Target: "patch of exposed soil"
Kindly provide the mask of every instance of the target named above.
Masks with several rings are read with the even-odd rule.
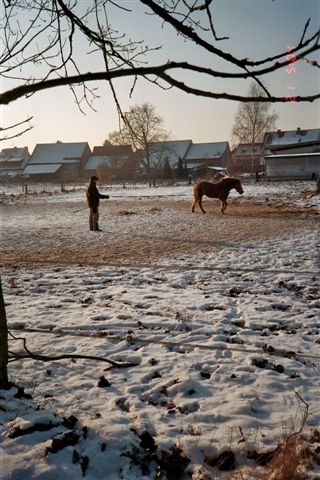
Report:
[[[150,260],[155,261],[161,258],[177,257],[209,252],[226,247],[236,248],[240,243],[261,241],[289,236],[305,230],[314,229],[319,221],[319,213],[311,209],[301,209],[288,205],[255,204],[246,200],[230,199],[225,216],[220,214],[220,201],[205,201],[204,206],[208,213],[204,216],[199,210],[192,214],[190,210],[190,202],[183,200],[133,198],[121,201],[110,201],[102,203],[100,210],[100,225],[103,232],[88,232],[88,209],[80,210],[84,203],[72,203],[65,205],[53,201],[46,203],[6,205],[2,208],[1,251],[1,266],[31,267],[50,265],[101,265]]]

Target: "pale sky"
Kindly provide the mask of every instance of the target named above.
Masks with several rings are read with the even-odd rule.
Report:
[[[320,24],[320,0],[216,0],[214,7],[214,22],[218,36],[230,36],[229,40],[221,42],[217,46],[243,58],[258,59],[278,53],[299,42],[307,19],[311,17],[309,33],[317,31]],[[33,129],[22,136],[2,143],[1,148],[16,146],[28,146],[31,153],[37,143],[68,142],[88,142],[91,148],[103,144],[109,133],[118,128],[118,117],[109,86],[103,81],[89,87],[97,87],[99,98],[94,101],[95,113],[85,106],[85,116],[80,112],[68,87],[61,87],[41,92],[27,99],[20,99],[1,109],[1,122],[3,126],[14,124],[29,116],[33,116]],[[119,80],[114,83],[123,111],[128,110],[130,106],[147,102],[154,105],[157,113],[163,118],[165,128],[170,131],[171,139],[191,139],[195,142],[209,142],[230,141],[234,116],[239,104],[231,101],[205,99],[189,95],[174,89],[164,91],[140,78],[130,99],[129,95],[133,80]],[[163,50],[154,54],[149,61],[149,65],[169,60],[185,60],[187,55],[198,63],[199,51],[186,42],[181,44],[181,38],[166,25],[160,28],[154,17],[142,15],[135,17],[117,11],[112,22],[118,29],[125,28],[129,37],[135,40],[145,39],[149,46],[163,45]],[[268,83],[276,95],[288,95],[293,87],[296,95],[306,94],[305,87],[310,86],[309,94],[318,93],[320,86],[320,69],[313,69],[305,63],[297,62],[295,73],[290,75],[283,70],[269,77]],[[309,104],[286,103],[272,106],[279,114],[277,127],[285,130],[320,127],[320,101]],[[102,70],[97,63],[83,51],[80,63],[82,72]],[[209,54],[202,54],[202,64],[221,70],[224,65],[214,57],[214,63]],[[248,84],[233,82],[232,91],[244,94],[248,91]],[[222,80],[216,80],[215,84],[217,92],[228,90]],[[123,6],[138,6],[137,0],[122,0]],[[311,58],[320,61],[318,54]],[[210,88],[208,80],[203,84]],[[142,7],[141,13],[147,9]]]

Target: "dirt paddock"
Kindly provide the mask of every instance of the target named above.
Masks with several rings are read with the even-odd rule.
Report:
[[[212,200],[204,202],[207,215],[202,214],[199,210],[194,213],[190,212],[190,201],[164,198],[138,198],[103,202],[100,207],[100,225],[103,232],[88,232],[88,209],[79,210],[84,206],[83,202],[63,204],[55,201],[52,197],[49,203],[44,200],[32,203],[2,204],[1,253],[1,267],[31,267],[59,265],[102,265],[148,261],[154,262],[164,258],[184,258],[199,253],[205,254],[225,247],[236,248],[240,244],[287,237],[293,234],[315,228],[319,218],[318,212],[307,208],[302,209],[288,205],[265,204],[256,204],[251,201],[234,199],[230,200],[225,216],[220,214],[220,201]]]

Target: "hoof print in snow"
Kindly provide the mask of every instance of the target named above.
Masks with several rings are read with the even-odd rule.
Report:
[[[71,415],[67,418],[64,417],[63,422],[62,424],[67,428],[71,430],[73,430],[73,429],[78,421],[77,417],[73,416],[75,415]]]
[[[85,299],[81,300],[82,305],[85,306],[86,306],[93,303],[94,301],[95,300],[91,297],[86,297]]]
[[[205,459],[205,463],[210,466],[222,471],[227,471],[234,470],[235,468],[235,456],[232,450],[227,450],[225,451],[224,451],[219,455],[213,458],[207,457],[206,455]]]
[[[195,394],[197,392],[192,388],[188,390],[187,393],[187,394],[191,396]]]
[[[275,348],[273,346],[269,345],[268,346],[267,344],[263,346],[263,351],[266,352],[271,353],[275,352]]]
[[[164,385],[159,391],[159,393],[164,395],[167,396],[168,396],[167,388],[168,387]]]
[[[72,463],[75,464],[79,463],[80,461],[80,456],[76,449],[73,451],[72,458]]]
[[[70,431],[52,439],[52,442],[51,447],[47,447],[45,451],[45,456],[49,453],[55,454],[64,448],[68,446],[74,446],[78,443],[79,439],[79,435],[71,431]]]
[[[268,361],[267,359],[255,358],[254,360],[253,358],[252,364],[257,367],[263,369],[268,369],[273,370],[279,373],[284,373],[285,369],[281,364],[278,364],[276,365]]]
[[[290,309],[291,307],[290,305],[286,304],[279,303],[275,303],[271,305],[272,309],[275,310],[286,311]]]
[[[236,297],[243,293],[246,293],[246,290],[242,288],[238,287],[232,287],[226,295],[227,296],[232,297]]]
[[[267,359],[264,359],[256,358],[252,360],[252,364],[257,367],[262,369],[267,368],[268,364],[269,363]]]
[[[102,375],[99,379],[97,386],[101,388],[110,387],[111,385],[109,381],[103,376]]]
[[[127,413],[129,412],[129,405],[127,403],[125,398],[118,398],[120,399],[116,400],[116,406],[121,410]]]
[[[157,450],[158,446],[156,444],[154,438],[147,432],[149,431],[146,431],[139,435],[140,441],[141,439],[140,445],[146,452],[150,452],[153,453]]]
[[[273,365],[273,370],[274,370],[279,373],[284,373],[284,369],[285,370],[283,366],[280,364],[276,364],[278,365]]]
[[[81,472],[82,470],[82,475],[84,478],[87,468],[88,468],[89,460],[88,456],[85,456],[81,458],[80,462]]]
[[[211,377],[211,373],[206,371],[200,371],[200,376],[205,379],[210,379]]]
[[[89,463],[89,459],[88,456],[82,456],[76,451],[78,450],[74,450],[73,453],[72,458],[72,462],[75,464],[80,464],[80,467],[82,472],[82,476],[84,477]]]
[[[153,358],[152,357],[149,361],[149,363],[153,366],[158,364],[159,362],[159,361]]]
[[[158,461],[160,474],[159,478],[162,478],[160,473],[165,473],[168,479],[169,480],[176,480],[180,479],[191,460],[186,456],[184,455],[182,451],[179,447],[173,446],[169,452],[163,451],[161,452],[161,456]]]
[[[179,412],[182,414],[189,415],[187,414],[193,413],[199,410],[200,407],[198,402],[194,402],[194,403],[184,405],[180,407],[178,407]]]
[[[234,325],[240,328],[245,328],[245,321],[243,320],[235,320],[234,322],[233,320],[233,325]]]
[[[144,322],[138,321],[137,322],[137,327],[140,329],[144,329],[148,328],[142,323]]]
[[[17,391],[14,395],[14,398],[19,399],[23,398],[26,399],[32,399],[32,398],[31,394],[28,394],[24,392],[24,387],[18,386],[17,387]]]
[[[206,311],[220,310],[223,311],[227,309],[227,307],[223,305],[207,304],[205,304],[202,308]]]

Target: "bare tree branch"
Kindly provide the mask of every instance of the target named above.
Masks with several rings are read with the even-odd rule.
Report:
[[[32,124],[31,126],[30,124],[28,127],[23,130],[16,133],[9,134],[11,135],[9,136],[5,135],[4,137],[0,137],[0,141],[4,141],[21,136],[22,135],[33,128]],[[13,125],[11,125],[7,127],[0,127],[0,132],[11,130],[15,128],[30,122],[33,118],[34,117],[30,117],[26,119]]]
[[[0,104],[7,105],[16,100],[50,88],[69,86],[81,111],[83,103],[94,109],[93,103],[97,95],[95,88],[90,88],[90,82],[107,81],[109,85],[121,119],[125,119],[116,95],[115,80],[132,77],[133,83],[129,94],[131,96],[139,78],[146,80],[164,89],[175,88],[192,95],[208,98],[245,102],[255,102],[284,103],[290,100],[287,95],[277,96],[265,86],[268,75],[281,70],[292,64],[292,57],[297,62],[304,62],[310,70],[318,72],[319,63],[310,56],[320,50],[320,29],[310,33],[310,19],[304,26],[302,36],[290,50],[290,59],[287,51],[253,60],[247,55],[236,57],[226,49],[217,47],[217,40],[221,46],[227,37],[218,37],[214,23],[213,0],[140,0],[140,4],[149,10],[141,12],[138,2],[126,9],[119,0],[91,0],[85,4],[71,0],[12,0],[5,2],[1,22],[3,33],[1,39],[0,72],[8,88],[0,93]],[[151,47],[142,41],[128,38],[128,32],[117,30],[114,26],[114,18],[109,22],[109,17],[115,9],[121,9],[121,15],[141,15],[150,14],[159,21],[159,31],[165,23],[181,36],[183,42],[187,41],[202,52],[212,55],[212,59],[221,58],[226,64],[224,71],[215,70],[199,60],[199,64],[188,60],[177,62],[170,59],[161,63],[152,64],[152,53],[162,47]],[[265,93],[258,97],[234,93],[232,79],[254,80]],[[83,71],[83,64],[79,60],[84,53],[96,56],[100,53],[101,67],[98,71]],[[293,98],[298,102],[311,102],[320,98],[320,92],[309,91],[307,86]],[[210,90],[204,89],[202,81],[206,77],[213,79],[225,79],[226,91],[220,92],[213,81]],[[88,49],[79,57],[79,39]],[[187,72],[199,74],[199,81],[193,81]]]
[[[9,334],[14,340],[21,340],[23,343],[23,347],[26,353],[13,352],[9,350],[9,363],[22,359],[38,360],[39,361],[48,362],[57,361],[65,359],[82,359],[98,361],[104,362],[110,364],[112,368],[127,368],[137,366],[140,364],[129,362],[118,362],[102,357],[89,355],[75,354],[66,354],[51,356],[39,354],[30,351],[30,350],[27,346],[26,338],[22,337],[15,337],[10,331]]]
[[[0,104],[8,104],[26,95],[51,88],[100,80],[105,80],[109,81],[113,79],[137,76],[155,75],[166,81],[169,85],[174,86],[181,90],[194,95],[210,98],[253,102],[251,101],[279,103],[287,102],[286,97],[279,97],[273,96],[267,97],[249,97],[242,95],[214,92],[204,90],[187,86],[185,83],[177,80],[165,73],[167,70],[179,68],[182,69],[188,69],[209,74],[214,77],[218,76],[216,72],[204,68],[193,66],[188,66],[184,63],[179,63],[171,62],[171,64],[167,64],[154,67],[139,67],[132,69],[121,69],[116,71],[91,73],[91,72],[84,74],[52,79],[27,85],[19,86],[0,94]],[[297,102],[311,102],[320,98],[320,92],[313,95],[299,96],[295,97]],[[237,78],[240,76],[227,73],[219,76],[225,78]],[[252,78],[252,74],[245,74],[241,78]],[[285,62],[285,66],[291,62]]]
[[[33,118],[34,117],[30,117],[20,122],[10,126],[6,127],[0,127],[0,131],[5,131],[16,127],[26,123],[26,122],[30,122]]]

